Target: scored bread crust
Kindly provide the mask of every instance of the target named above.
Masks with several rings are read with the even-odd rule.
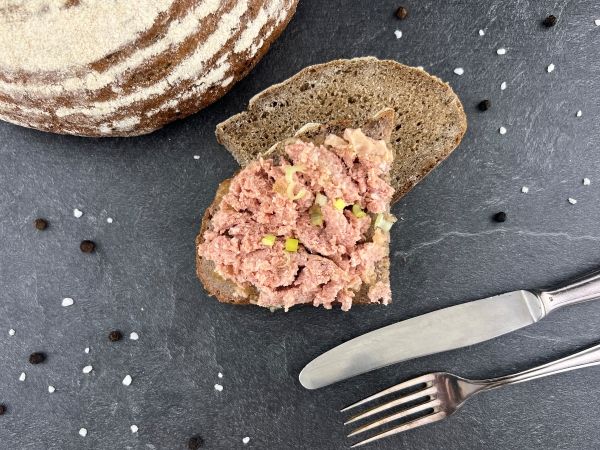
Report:
[[[0,42],[11,42],[10,34],[23,32],[29,39],[16,40],[10,49],[3,48],[4,58],[0,54],[0,119],[19,125],[55,133],[94,137],[113,136],[131,136],[149,133],[174,120],[186,117],[213,103],[231,89],[235,83],[248,74],[284,29],[294,14],[298,0],[234,0],[202,2],[198,0],[161,0],[164,10],[157,7],[156,15],[141,32],[128,28],[129,21],[114,29],[121,11],[134,17],[146,14],[145,4],[123,0],[114,4],[119,10],[94,17],[94,2],[86,0],[70,1],[41,0],[49,4],[44,8],[28,4],[29,0],[17,0],[10,8],[0,7]],[[100,42],[97,50],[102,56],[86,61],[72,61],[65,57],[64,66],[34,69],[26,66],[45,60],[39,55],[31,54],[33,48],[44,48],[44,40],[58,39],[62,33],[27,32],[34,22],[73,36],[81,36],[81,48],[72,51],[85,51],[86,36],[94,21],[113,23],[113,33],[123,33],[125,42],[114,48],[109,47],[110,37],[98,36],[92,43]],[[58,47],[55,61],[71,53],[72,48],[61,49],[58,41],[50,50]],[[76,17],[84,17],[89,23],[78,21]],[[20,62],[19,56],[32,63]]]
[[[391,60],[380,60],[371,56],[346,60],[337,60],[305,68],[294,76],[259,93],[250,100],[247,110],[235,115],[218,125],[216,131],[217,140],[226,147],[243,167],[253,160],[276,142],[293,135],[301,127],[310,122],[323,123],[332,120],[346,120],[349,125],[355,127],[384,107],[393,107],[396,113],[396,122],[392,132],[391,143],[395,150],[396,156],[391,172],[391,184],[395,189],[394,202],[404,195],[452,152],[460,142],[467,128],[466,118],[461,102],[448,84],[421,69],[407,66]]]
[[[229,178],[220,183],[213,201],[206,210],[202,218],[200,231],[196,238],[196,273],[209,295],[214,296],[219,302],[241,305],[257,303],[258,293],[256,289],[250,288],[245,291],[245,296],[239,294],[237,285],[233,282],[222,277],[215,272],[215,266],[212,261],[202,257],[199,252],[199,247],[204,241],[203,237],[204,233],[210,226],[211,219],[218,210],[222,200],[229,190],[232,178]],[[382,139],[388,142],[393,128],[395,114],[392,109],[386,108],[377,113],[360,127],[366,135],[377,140]],[[305,125],[294,137],[300,139],[317,143],[322,143],[326,135],[330,133],[340,135],[347,127],[344,122],[332,122],[325,125],[313,123]],[[388,254],[375,266],[375,282],[380,281],[389,284],[390,259]],[[371,302],[368,296],[368,290],[371,284],[363,283],[352,301],[352,305],[365,304],[379,304]],[[275,157],[283,153],[285,141],[282,141],[271,147],[270,151],[263,153],[264,157]]]

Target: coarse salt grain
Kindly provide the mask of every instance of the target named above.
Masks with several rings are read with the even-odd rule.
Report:
[[[10,336],[14,336],[15,334],[15,330],[11,328],[12,329],[9,329],[8,333]]]
[[[79,433],[80,436],[85,437],[87,436],[87,429],[85,428],[80,428]]]
[[[48,387],[48,392],[50,393],[54,393],[55,391],[55,387],[50,385]]]
[[[595,19],[594,22],[596,26],[600,26],[600,19]]]
[[[218,378],[223,378],[223,375],[220,371],[218,374]]]
[[[93,369],[94,368],[90,365],[86,365],[88,366],[83,367],[82,372],[85,374],[89,374]]]
[[[112,222],[113,224],[113,218],[109,217],[106,219],[107,223],[111,224]]]
[[[527,193],[529,192],[529,188],[527,186],[523,186],[521,189],[522,194],[523,193]]]
[[[497,49],[497,54],[500,55],[505,55],[507,51],[506,50],[505,48],[501,48]]]
[[[501,126],[499,129],[499,133],[502,135],[506,134],[507,130],[505,127]]]
[[[84,351],[86,354],[90,352],[90,348],[88,347],[87,346],[84,350]]]
[[[579,109],[576,113],[576,117],[581,117],[582,115],[582,111],[580,110]]]
[[[139,337],[138,333],[134,332],[131,332],[129,337],[131,341],[132,340],[138,340],[139,338]]]
[[[123,380],[122,383],[123,385],[127,386],[131,385],[132,381],[132,377],[130,375],[126,375]]]
[[[394,33],[397,39],[400,39],[402,36],[402,31],[398,30],[395,30]]]
[[[500,88],[501,90],[505,90],[507,88],[507,84],[506,82],[502,82]]]
[[[243,444],[248,444],[250,440],[250,438],[248,437],[244,437],[242,440]]]
[[[214,389],[215,387],[215,390],[219,391],[223,391],[223,386],[219,384],[215,384]]]
[[[132,433],[137,433],[138,431],[138,426],[136,425],[132,425],[131,424],[130,429]]]
[[[63,298],[61,305],[64,307],[67,307],[73,305],[74,302],[72,298]]]
[[[591,180],[588,178],[584,178],[583,181],[583,185],[588,186],[591,184]]]
[[[25,381],[26,377],[26,374],[23,372],[22,372],[19,377],[19,381]]]
[[[195,160],[199,160],[200,159],[200,155],[193,155],[193,157]]]
[[[554,71],[555,69],[555,65],[551,63],[547,67],[547,72],[550,73]]]
[[[460,67],[456,68],[455,68],[453,72],[457,75],[459,75],[459,76],[464,74],[464,69]]]
[[[78,218],[82,217],[83,213],[82,211],[77,208],[75,208],[74,210],[73,208],[73,213],[74,217]]]
[[[482,29],[480,29],[478,33],[479,33],[479,36],[483,36],[485,35],[485,31]]]
[[[573,198],[568,198],[568,202],[573,205],[577,203],[577,200]]]

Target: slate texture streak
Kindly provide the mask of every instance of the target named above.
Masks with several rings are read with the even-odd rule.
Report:
[[[600,17],[600,3],[593,1],[405,1],[410,16],[402,22],[394,17],[398,2],[301,0],[296,17],[255,70],[220,101],[197,115],[140,138],[92,140],[46,134],[0,123],[0,399],[9,409],[0,419],[1,449],[181,449],[192,434],[202,435],[209,449],[342,449],[348,446],[338,408],[399,380],[432,370],[447,370],[474,377],[499,375],[542,363],[599,342],[600,303],[591,303],[560,311],[536,325],[483,344],[390,367],[317,391],[305,391],[296,379],[303,365],[328,348],[369,330],[442,307],[513,289],[548,285],[600,266],[600,28],[593,22]],[[393,229],[392,268],[394,303],[388,307],[357,308],[348,313],[303,307],[286,314],[220,304],[208,298],[194,275],[194,239],[203,210],[210,202],[218,182],[237,170],[233,160],[214,138],[214,125],[244,108],[251,95],[309,65],[336,58],[371,55],[420,66],[450,82],[465,104],[470,130],[454,154],[395,206],[394,212],[403,218]],[[591,368],[478,396],[452,419],[374,444],[372,449],[590,449],[599,447],[600,369]],[[26,361],[32,351],[46,351],[48,360],[34,367]],[[94,254],[81,254],[78,243],[85,238],[98,243]],[[32,226],[35,217],[46,217],[50,227],[41,233]],[[550,13],[559,17],[555,28],[545,29],[540,21]],[[109,343],[108,332],[119,328],[126,336],[121,342]],[[502,209],[509,215],[504,224],[492,223],[491,216]],[[481,113],[476,106],[485,97],[492,101],[492,109]],[[73,297],[73,306],[61,307],[63,297]],[[129,387],[120,383],[128,373],[134,379]],[[137,342],[127,339],[132,330],[140,334]],[[85,438],[77,433],[82,426],[89,430]],[[93,365],[92,373],[82,374],[85,365]],[[459,66],[465,70],[460,77],[452,71]],[[75,219],[74,207],[85,213]]]

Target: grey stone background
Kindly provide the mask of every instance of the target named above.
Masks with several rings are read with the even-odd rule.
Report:
[[[181,449],[190,435],[202,434],[209,449],[343,449],[349,446],[338,408],[403,379],[433,370],[450,370],[472,378],[501,375],[560,357],[599,342],[600,303],[590,303],[559,311],[539,324],[479,345],[394,366],[316,391],[305,391],[296,378],[303,365],[330,347],[377,327],[443,307],[513,289],[549,285],[600,266],[600,29],[593,22],[600,17],[600,4],[595,1],[405,1],[411,16],[401,23],[393,15],[398,1],[301,1],[295,18],[256,69],[222,100],[198,114],[145,137],[95,140],[46,134],[0,123],[0,400],[10,408],[0,419],[0,449]],[[194,239],[202,212],[210,202],[218,182],[235,172],[237,165],[212,135],[216,124],[244,108],[251,95],[313,63],[367,54],[420,66],[450,82],[464,103],[470,127],[461,146],[437,169],[393,208],[404,219],[393,228],[392,271],[394,303],[388,307],[355,308],[349,313],[302,307],[287,314],[223,305],[207,297],[194,275]],[[600,438],[600,369],[590,368],[492,392],[474,399],[451,419],[374,444],[372,449],[598,449]],[[107,333],[114,328],[140,334],[140,340],[108,343]],[[96,254],[82,254],[77,247],[82,239],[93,239],[99,245]],[[48,353],[47,363],[31,367],[27,355],[40,350]],[[36,232],[31,222],[40,215],[51,222],[48,231]],[[544,29],[539,23],[548,13],[560,17],[556,28]],[[509,214],[505,224],[492,223],[490,216],[501,209]],[[492,99],[493,109],[481,114],[475,105],[484,98]],[[62,297],[72,297],[76,303],[67,309],[60,306]],[[134,378],[130,387],[120,384],[126,373]],[[80,371],[87,363],[95,367],[89,376]],[[80,219],[73,218],[73,207],[85,212]],[[85,439],[77,434],[82,426],[89,430]],[[465,68],[462,77],[452,73],[455,67]],[[25,383],[17,380],[22,370],[28,374]],[[505,56],[495,54],[499,46],[508,49]],[[582,177],[590,177],[591,186],[582,186]],[[553,74],[545,71],[551,62],[557,67]],[[131,423],[140,427],[137,434],[129,432]],[[220,381],[225,390],[217,392],[213,385]]]

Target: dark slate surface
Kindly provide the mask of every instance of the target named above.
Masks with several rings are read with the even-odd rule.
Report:
[[[197,115],[141,138],[94,140],[46,134],[0,123],[0,399],[9,409],[0,419],[1,449],[181,449],[190,435],[201,433],[209,449],[242,449],[242,437],[250,437],[249,449],[342,449],[348,446],[338,408],[407,377],[442,368],[475,378],[499,375],[545,362],[599,342],[600,304],[586,304],[559,311],[541,323],[487,343],[398,365],[317,391],[305,391],[296,379],[304,364],[332,346],[377,327],[446,306],[521,287],[545,286],[600,265],[600,76],[600,28],[593,24],[600,14],[596,1],[419,1],[406,1],[411,16],[401,23],[393,15],[397,2],[301,0],[296,17],[254,72],[221,101]],[[392,274],[395,303],[388,307],[357,308],[348,313],[305,308],[285,314],[223,305],[207,297],[194,275],[194,240],[200,218],[219,181],[237,170],[233,159],[216,143],[213,133],[216,123],[243,109],[253,94],[310,64],[359,55],[376,55],[423,67],[450,82],[465,104],[470,129],[458,150],[432,174],[394,207],[403,220],[394,227]],[[452,419],[372,445],[377,449],[598,448],[600,403],[599,369],[587,369],[491,392],[474,399]],[[116,328],[141,335],[138,341],[107,342],[107,332]],[[44,365],[30,366],[26,359],[31,351],[46,351],[49,357]],[[95,255],[82,254],[77,247],[82,239],[94,239],[99,246]],[[550,12],[560,17],[556,28],[544,29],[539,23]],[[38,215],[50,220],[49,230],[38,233],[31,224]],[[504,209],[510,217],[503,225],[491,222],[490,215]],[[483,114],[476,109],[477,102],[489,97],[494,107]],[[76,303],[67,309],[60,306],[62,297],[72,297]],[[120,384],[126,373],[134,378],[130,387]],[[89,376],[80,371],[87,363],[95,367]],[[85,212],[80,219],[73,218],[73,207]],[[509,49],[505,57],[495,54],[498,47]],[[452,74],[455,67],[464,67],[464,76]],[[89,430],[85,439],[77,434],[82,426]],[[592,178],[591,186],[583,187],[582,177]],[[396,28],[405,34],[398,41],[393,34]],[[553,74],[545,71],[549,63],[557,65]],[[509,129],[504,137],[497,132],[501,125]],[[131,423],[140,427],[137,435],[130,432]],[[22,370],[28,374],[25,383],[18,380]],[[217,381],[225,387],[221,393],[214,390]]]

